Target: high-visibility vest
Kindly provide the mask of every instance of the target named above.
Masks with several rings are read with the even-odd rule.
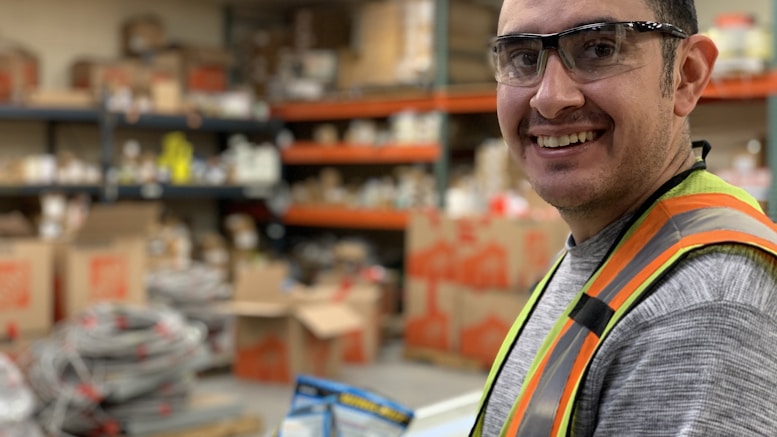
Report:
[[[692,251],[712,244],[741,244],[760,249],[777,257],[777,227],[762,211],[756,200],[744,191],[728,184],[707,171],[692,171],[684,180],[661,196],[638,216],[612,251],[583,287],[548,334],[534,359],[500,435],[505,437],[562,436],[570,435],[576,396],[595,353],[617,323],[652,291],[653,285]],[[562,259],[563,253],[550,271],[538,285],[506,337],[491,369],[481,401],[480,411],[470,436],[481,436],[486,405],[495,381],[508,355]]]

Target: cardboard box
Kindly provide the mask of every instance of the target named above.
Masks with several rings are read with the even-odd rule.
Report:
[[[412,347],[420,347],[448,351],[456,350],[454,320],[457,260],[457,252],[452,225],[453,221],[447,219],[437,212],[413,212],[410,217],[406,237],[406,271],[404,293],[405,345]]]
[[[342,303],[359,316],[362,322],[359,328],[344,335],[343,360],[348,363],[357,364],[366,364],[374,362],[379,351],[381,332],[381,314],[380,285],[362,280],[354,280],[347,278],[341,278],[340,280],[326,284],[319,283],[309,287],[302,287],[295,291],[300,294],[297,298],[304,302],[337,303]]]
[[[0,47],[0,101],[18,103],[23,102],[27,94],[36,88],[39,84],[40,68],[37,56],[30,51],[20,47],[8,46],[10,47]]]
[[[435,43],[435,0],[383,0],[365,3],[355,12],[355,35],[352,46],[341,50],[337,84],[340,89],[386,86],[405,84],[414,85],[430,83],[434,78],[436,68]],[[493,83],[493,74],[489,65],[488,45],[495,29],[498,13],[496,8],[468,1],[450,1],[448,8],[449,19],[447,45],[444,49],[448,54],[448,83]]]
[[[501,291],[473,291],[462,287],[457,294],[456,314],[458,330],[459,355],[477,360],[485,368],[489,368],[496,356],[502,343],[514,321],[528,300],[529,295],[521,293],[505,293]]]
[[[460,218],[453,221],[453,240],[457,242],[458,260],[456,283],[475,289],[493,289],[508,292],[529,292],[532,285],[542,278],[556,254],[562,248],[569,231],[567,225],[560,219],[541,221],[537,220],[482,216],[470,218]]]
[[[254,302],[291,304],[291,297],[285,294],[291,291],[289,280],[290,276],[289,265],[281,260],[264,263],[249,263],[241,264],[235,267],[235,278],[233,290],[233,301],[240,302]]]
[[[456,308],[462,291],[498,293],[526,293],[544,275],[554,256],[562,247],[568,232],[566,224],[558,218],[545,221],[482,216],[453,219],[436,212],[413,212],[410,217],[406,238],[406,271],[404,296],[405,330],[405,342],[407,346],[455,352],[460,349],[460,326],[462,321]]]
[[[110,92],[119,88],[127,88],[134,91],[142,86],[140,82],[142,65],[137,59],[78,59],[71,65],[71,86],[76,89],[90,91],[96,96],[102,96],[104,92]]]
[[[88,91],[96,97],[102,96],[106,92],[114,92],[119,89],[127,89],[134,93],[153,96],[155,85],[166,86],[167,95],[163,98],[170,98],[170,93],[175,93],[177,88],[183,87],[183,60],[180,55],[170,51],[165,51],[152,54],[142,59],[136,58],[102,59],[87,58],[76,60],[71,66],[71,87],[77,90]],[[180,105],[181,98],[174,95],[177,100],[170,103],[160,102],[164,105]],[[159,98],[154,102],[159,104]]]
[[[233,370],[237,377],[263,381],[289,383],[299,374],[307,374],[324,377],[338,377],[340,372],[343,350],[343,335],[361,327],[361,319],[343,304],[295,305],[276,303],[232,302],[232,312],[238,316],[235,334],[235,354]]]
[[[457,287],[454,283],[441,281],[435,277],[423,278],[408,277],[405,283],[404,313],[405,323],[405,346],[419,347],[444,351],[454,351],[457,347],[455,336],[455,299]]]
[[[174,72],[176,64],[179,72],[179,80],[184,90],[190,92],[223,92],[229,88],[229,73],[234,61],[234,56],[231,51],[218,47],[195,45],[182,45],[167,49],[154,55],[156,70],[162,72]]]
[[[248,379],[281,382],[291,382],[298,372],[336,378],[344,357],[344,349],[347,336],[363,330],[365,319],[344,302],[340,302],[323,293],[307,293],[304,287],[292,287],[289,281],[289,266],[284,262],[272,262],[265,264],[246,264],[237,270],[233,302],[224,309],[238,316],[235,335],[235,345],[236,351],[233,368],[236,376]]]
[[[168,45],[166,30],[162,19],[158,16],[151,14],[146,14],[129,18],[122,24],[121,29],[122,53],[127,56],[143,55],[163,49]]]
[[[53,321],[53,249],[51,245],[36,239],[11,238],[0,240],[0,340],[13,341],[23,337],[43,335],[51,328]]]
[[[47,334],[53,322],[53,248],[48,244],[35,237],[35,231],[30,221],[22,214],[17,211],[0,215],[0,348],[4,350],[16,350],[24,339],[33,338]]]
[[[55,295],[55,320],[72,317],[89,307],[102,301],[112,301],[143,305],[147,299],[145,280],[147,261],[147,237],[152,226],[161,213],[160,205],[155,203],[128,202],[116,204],[94,205],[82,228],[71,241],[57,244],[56,266],[58,285]]]

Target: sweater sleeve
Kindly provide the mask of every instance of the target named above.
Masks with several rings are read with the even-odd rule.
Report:
[[[606,340],[595,357],[578,400],[574,423],[575,435],[614,436],[748,436],[777,434],[777,296],[777,273],[770,259],[760,252],[729,247],[726,252],[708,249],[686,260],[663,281],[654,293],[621,321]]]

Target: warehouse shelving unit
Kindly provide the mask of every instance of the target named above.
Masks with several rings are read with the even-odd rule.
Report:
[[[377,100],[371,99],[342,101],[302,103],[298,102],[281,104],[273,108],[273,113],[283,120],[296,122],[324,120],[336,118],[343,119],[364,116],[378,117],[404,110],[429,111],[434,110],[449,114],[495,113],[496,109],[496,92],[476,89],[472,91],[440,91],[417,97]],[[366,164],[408,162],[437,163],[449,152],[443,142],[432,145],[394,146],[381,147],[340,144],[324,145],[308,142],[296,143],[282,151],[284,165]],[[402,211],[366,211],[333,207],[295,206],[290,208],[283,220],[285,224],[312,227],[330,227],[368,229],[403,229],[407,214]],[[701,103],[720,101],[766,99],[772,102],[777,94],[777,72],[772,71],[762,75],[748,78],[715,80],[704,92]],[[440,172],[447,173],[447,168],[442,168]],[[777,120],[771,123],[777,127]],[[777,168],[776,162],[770,168]]]
[[[448,81],[447,58],[444,41],[448,34],[449,0],[435,0],[435,47],[435,76],[432,90],[391,98],[373,98],[308,102],[289,102],[273,106],[272,114],[288,123],[341,120],[359,118],[382,117],[405,110],[424,111],[438,111],[443,117],[441,125],[441,140],[439,144],[422,147],[428,151],[414,156],[409,150],[399,157],[386,159],[394,150],[368,149],[342,144],[326,147],[310,143],[298,143],[283,151],[284,165],[365,165],[386,162],[398,163],[403,162],[426,163],[433,165],[441,200],[449,181],[451,158],[449,131],[450,116],[496,112],[495,85],[486,84],[463,87],[449,86]],[[777,69],[754,77],[715,80],[706,88],[700,103],[766,99],[768,103],[768,142],[770,146],[777,143],[776,131],[777,121],[777,84]],[[323,228],[334,227],[362,229],[370,229],[379,226],[372,222],[356,220],[354,210],[341,210],[336,207],[317,208],[311,207],[292,207],[285,222],[289,224]],[[777,180],[773,180],[772,199],[769,204],[771,218],[777,218]],[[777,153],[768,153],[769,168],[777,169]],[[773,12],[773,21],[777,23],[777,12]],[[308,214],[298,214],[302,209]],[[309,213],[314,208],[318,213]]]
[[[40,122],[46,125],[46,150],[52,153],[56,150],[56,128],[63,123],[74,123],[94,125],[100,131],[100,165],[104,182],[98,185],[22,185],[0,186],[0,195],[30,197],[53,191],[68,194],[87,194],[102,201],[113,201],[125,199],[153,199],[157,200],[195,198],[250,200],[267,198],[273,194],[274,186],[221,186],[153,184],[135,185],[118,185],[110,181],[107,176],[112,168],[116,148],[114,141],[117,129],[139,129],[199,132],[209,132],[217,135],[234,133],[253,134],[275,134],[283,124],[277,119],[264,120],[206,117],[195,115],[174,115],[145,113],[134,115],[109,111],[99,108],[43,108],[6,105],[0,107],[0,120]]]
[[[442,43],[448,35],[447,20],[450,0],[435,0],[436,28],[435,76],[433,86],[425,92],[409,93],[390,98],[372,98],[307,102],[287,102],[272,106],[270,121],[242,120],[155,114],[141,114],[138,118],[97,108],[85,109],[39,108],[0,105],[0,120],[33,121],[46,123],[47,150],[55,151],[55,132],[58,125],[64,123],[83,123],[97,126],[101,134],[101,166],[105,174],[112,164],[115,148],[114,141],[116,129],[158,129],[212,132],[216,134],[233,133],[271,133],[279,131],[284,124],[385,117],[404,110],[437,111],[443,114],[441,141],[437,144],[389,145],[379,147],[342,143],[324,146],[304,141],[296,142],[280,151],[284,166],[344,165],[349,166],[412,163],[421,163],[433,166],[439,189],[443,192],[448,183],[450,167],[449,116],[458,114],[494,113],[496,108],[494,85],[458,87],[448,85],[447,54]],[[84,193],[106,201],[121,199],[194,199],[199,198],[249,200],[266,199],[274,195],[274,187],[248,186],[176,186],[152,184],[128,186],[111,185],[107,183],[91,186],[0,186],[0,194],[8,196],[33,196],[52,190],[68,193]],[[735,99],[766,99],[768,103],[768,141],[771,150],[777,142],[777,87],[777,70],[760,76],[747,79],[730,79],[714,81],[704,93],[703,102],[724,101]],[[286,224],[313,227],[347,227],[373,229],[400,229],[404,219],[382,221],[356,218],[391,214],[398,217],[406,215],[401,211],[349,211],[345,215],[336,207],[319,208],[294,206],[286,214]],[[777,180],[773,180],[769,207],[770,217],[777,218]],[[777,170],[777,153],[768,153],[769,167]],[[228,28],[232,15],[225,13],[225,21]],[[773,21],[777,22],[777,8],[773,8]]]

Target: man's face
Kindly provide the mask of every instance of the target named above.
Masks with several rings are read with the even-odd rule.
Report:
[[[608,208],[627,208],[661,185],[669,164],[670,156],[677,148],[680,122],[674,115],[672,97],[662,96],[660,85],[663,75],[663,63],[660,33],[649,34],[641,55],[645,58],[639,67],[608,77],[591,81],[581,81],[567,70],[555,50],[550,50],[544,73],[539,83],[529,87],[498,84],[497,100],[498,117],[503,136],[512,154],[524,167],[530,181],[538,194],[562,212],[582,216]],[[497,34],[527,33],[548,34],[591,23],[622,21],[655,21],[654,13],[640,0],[504,0]]]

